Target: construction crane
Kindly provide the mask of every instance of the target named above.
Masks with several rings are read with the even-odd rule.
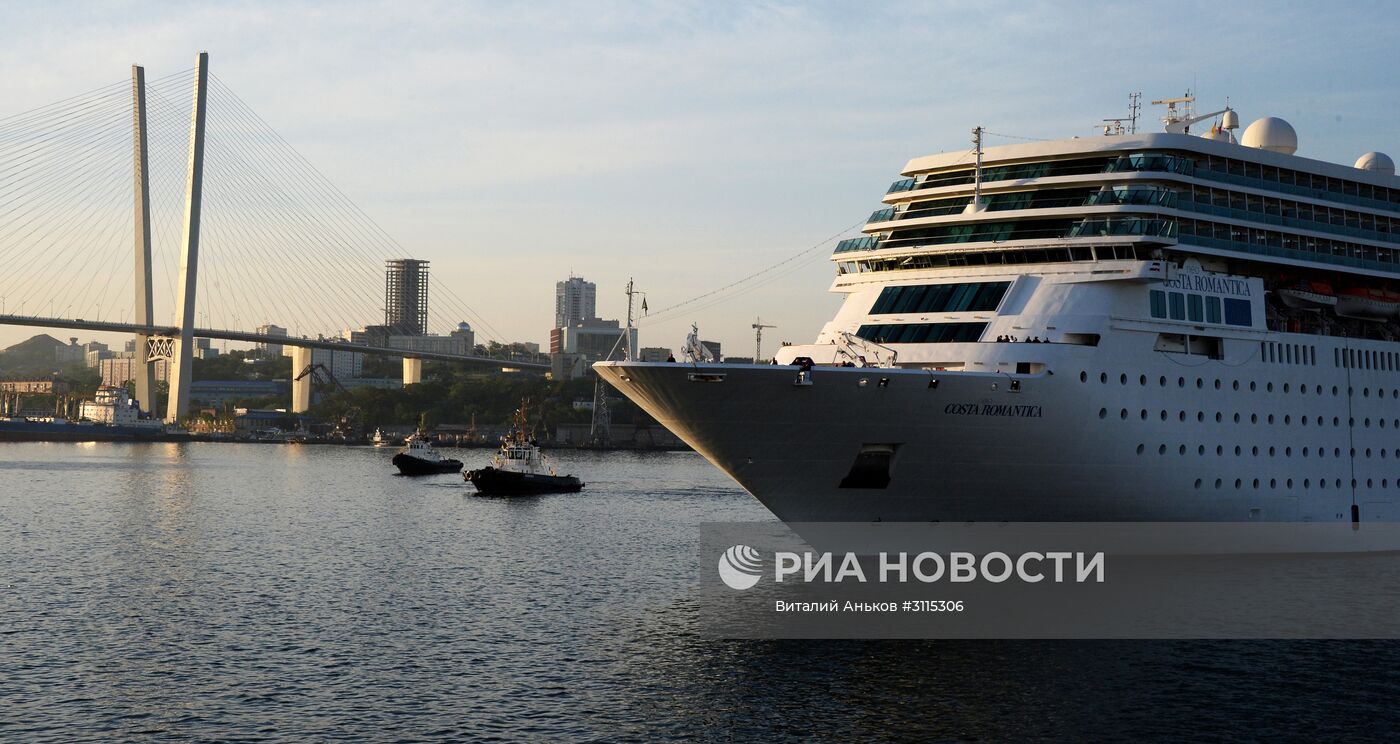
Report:
[[[755,353],[753,361],[756,364],[761,362],[761,340],[763,328],[776,328],[777,325],[763,324],[760,316],[751,326],[755,331],[756,338]]]
[[[308,365],[294,377],[294,382],[300,381],[308,376],[312,378],[313,383],[318,383],[324,386],[331,386],[348,395],[349,391],[333,374],[330,369],[321,363],[313,363]],[[359,407],[352,404],[347,407],[336,427],[342,438],[359,437],[363,435],[363,428],[362,424],[363,412]]]

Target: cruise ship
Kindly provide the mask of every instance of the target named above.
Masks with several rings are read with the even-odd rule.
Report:
[[[1280,118],[1262,117],[1244,128],[1231,108],[1196,117],[1189,97],[1168,100],[1164,132],[1139,133],[1134,121],[1091,136],[982,148],[980,127],[970,151],[917,157],[907,163],[858,237],[835,246],[833,291],[846,299],[812,344],[783,346],[773,364],[603,362],[595,366],[601,376],[734,479],[784,521],[1220,521],[1355,522],[1400,520],[1400,186],[1391,157],[1370,151],[1348,166],[1299,156],[1295,129]]]

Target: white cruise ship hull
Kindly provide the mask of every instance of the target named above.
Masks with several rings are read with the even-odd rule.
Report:
[[[1351,521],[1353,503],[1364,521],[1400,520],[1400,432],[1394,428],[1400,407],[1390,388],[1362,387],[1363,370],[1333,369],[1330,350],[1317,350],[1330,364],[1235,368],[1202,360],[1192,368],[1158,353],[1108,371],[1094,364],[1093,349],[1055,348],[1065,360],[1049,373],[1014,377],[999,373],[867,368],[816,367],[810,385],[794,385],[798,369],[788,366],[614,362],[595,366],[604,378],[735,480],[784,521]],[[862,451],[893,449],[885,486],[849,482]],[[1346,395],[1351,374],[1354,401]],[[1013,354],[1018,344],[1000,344]]]

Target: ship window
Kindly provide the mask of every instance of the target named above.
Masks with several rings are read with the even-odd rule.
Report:
[[[929,285],[911,285],[888,287],[884,289],[870,310],[870,314],[907,313],[914,314],[927,313],[995,311],[1011,282],[987,282]]]
[[[1223,299],[1225,322],[1230,325],[1252,326],[1252,314],[1250,304],[1247,300],[1227,298]]]
[[[1169,314],[1171,319],[1176,320],[1185,320],[1185,299],[1183,293],[1173,292],[1169,294]]]
[[[1167,318],[1166,303],[1166,292],[1159,290],[1150,290],[1150,313],[1152,318]]]
[[[1221,303],[1220,297],[1208,296],[1205,299],[1205,304],[1206,322],[1213,323],[1221,323],[1222,318]]]
[[[923,324],[882,324],[862,325],[855,334],[861,338],[879,343],[941,343],[978,341],[986,328],[987,323],[927,323]]]
[[[1193,322],[1202,322],[1204,318],[1203,307],[1203,298],[1200,294],[1187,294],[1188,310],[1188,319]]]

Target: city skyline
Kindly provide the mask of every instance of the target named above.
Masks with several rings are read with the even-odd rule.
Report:
[[[1394,44],[1390,9],[1380,9],[1371,34],[1356,36],[1351,14],[1250,3],[1177,5],[1129,12],[1096,6],[1031,5],[843,10],[836,6],[599,6],[589,12],[474,4],[429,6],[277,4],[249,2],[149,21],[144,4],[93,5],[77,19],[70,6],[13,8],[0,56],[10,73],[0,86],[8,115],[120,79],[131,62],[144,63],[154,76],[187,68],[193,49],[211,50],[218,71],[300,150],[405,246],[407,254],[424,260],[508,340],[544,342],[551,286],[567,268],[597,283],[599,316],[624,317],[628,277],[647,292],[653,311],[674,306],[808,251],[802,258],[742,286],[722,304],[640,321],[641,344],[678,348],[691,321],[731,349],[750,346],[755,316],[776,325],[768,341],[810,341],[839,299],[825,292],[833,273],[823,241],[862,222],[906,160],[924,154],[965,149],[972,126],[1027,139],[1092,135],[1095,121],[1126,114],[1126,93],[1141,90],[1149,100],[1195,88],[1206,108],[1230,102],[1246,121],[1270,114],[1288,118],[1300,132],[1300,155],[1347,164],[1365,150],[1400,151],[1400,142],[1388,142],[1397,107],[1379,76]],[[1052,65],[1037,65],[1037,40],[1074,37],[1092,7],[1095,45],[1056,45]],[[930,73],[953,59],[976,59],[978,74],[951,78]],[[1340,50],[1323,58],[1276,53],[1303,44]],[[32,335],[28,329],[5,328],[0,347]],[[433,317],[432,330],[444,333],[462,318]],[[1156,66],[1103,63],[1115,59],[1167,60]],[[1142,126],[1156,131],[1158,110],[1146,107]],[[1090,84],[1068,82],[1089,67],[1099,71]],[[925,63],[909,72],[896,63],[910,58]],[[286,321],[270,317],[247,319],[246,326]],[[838,53],[855,44],[868,50],[860,56]],[[290,328],[296,336],[334,330]],[[991,146],[1020,140],[993,135]]]

